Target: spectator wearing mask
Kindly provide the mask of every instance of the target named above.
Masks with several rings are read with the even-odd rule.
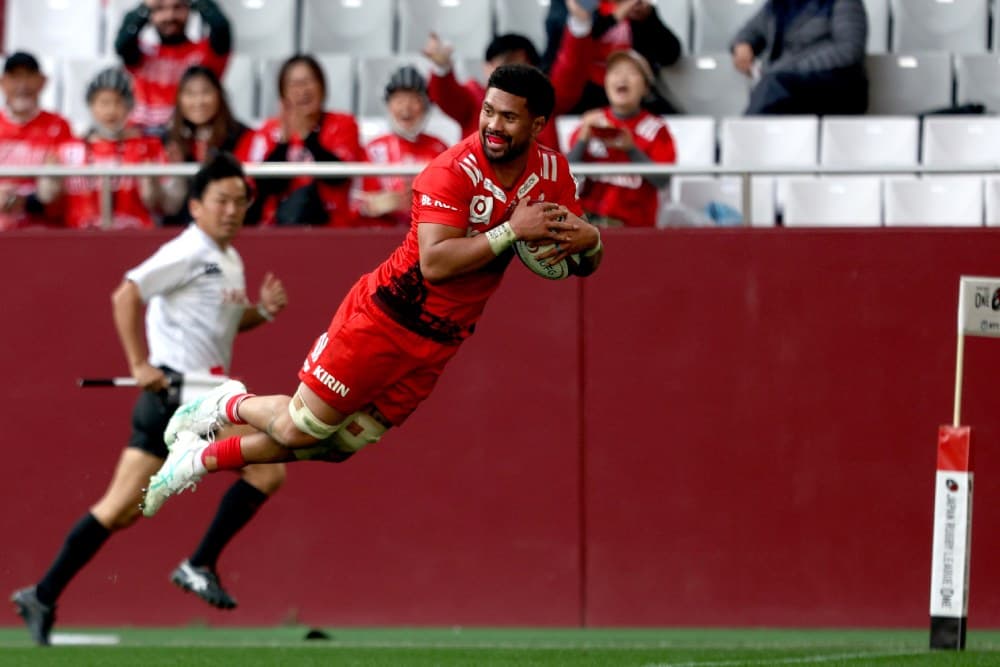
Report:
[[[327,85],[322,68],[313,56],[298,54],[284,62],[278,73],[278,87],[280,98],[280,111],[277,117],[267,120],[252,138],[249,150],[249,162],[347,162],[364,161],[364,152],[360,145],[358,125],[354,117],[347,113],[323,111]],[[255,205],[263,225],[319,225],[335,227],[349,227],[355,224],[355,215],[350,206],[351,178],[299,176],[291,179],[266,178],[257,181],[258,195]]]
[[[55,161],[57,148],[63,142],[72,139],[72,132],[67,120],[56,114],[40,108],[40,95],[47,81],[35,57],[25,52],[15,52],[5,60],[0,84],[5,100],[5,106],[0,112],[0,164],[8,166],[36,166]],[[0,179],[0,230],[55,224],[60,222],[39,198],[36,179],[31,177]]]
[[[137,127],[128,124],[128,116],[133,104],[133,91],[129,74],[114,66],[99,72],[86,88],[86,99],[93,123],[83,137],[62,143],[58,148],[59,163],[69,166],[141,164],[166,162],[160,140],[142,134]],[[50,202],[59,197],[65,226],[70,228],[143,229],[153,228],[169,196],[163,182],[174,180],[151,177],[120,176],[111,179],[110,217],[104,219],[101,202],[103,178],[84,176],[39,179],[39,197]]]
[[[196,65],[187,69],[181,77],[176,96],[175,109],[167,126],[164,141],[167,158],[172,163],[203,163],[217,151],[229,152],[241,161],[246,160],[253,131],[233,116],[225,91],[214,71],[203,65]],[[177,179],[181,189],[180,197],[171,200],[175,205],[164,220],[164,224],[186,224],[193,220],[186,204],[188,181]]]
[[[868,26],[866,11],[862,0],[768,0],[737,34],[731,45],[733,64],[739,71],[757,80],[750,93],[746,114],[860,114],[866,111],[868,103],[868,83],[864,65]]]
[[[385,90],[386,109],[392,131],[373,139],[365,146],[368,162],[380,164],[425,164],[447,149],[447,145],[438,138],[423,132],[430,109],[426,81],[414,66],[399,67],[391,76]],[[359,195],[361,215],[365,224],[409,225],[412,194],[411,189],[412,178],[400,176],[365,177],[362,191]]]
[[[125,15],[115,41],[115,49],[134,78],[136,103],[131,117],[135,123],[153,133],[160,133],[172,114],[178,83],[185,70],[194,65],[205,65],[221,79],[232,48],[232,36],[229,22],[214,0],[145,0],[141,4]],[[207,38],[194,42],[187,37],[186,29],[192,8],[196,11],[210,31]],[[158,36],[158,43],[146,44],[140,40],[140,33],[147,24],[152,24]]]
[[[605,90],[610,103],[608,107],[589,111],[583,115],[580,126],[570,138],[569,162],[640,163],[675,163],[676,157],[672,136],[663,120],[641,107],[642,100],[648,93],[653,80],[652,68],[640,54],[632,49],[612,53],[608,59],[605,78]],[[659,189],[667,185],[669,178],[664,176],[613,175],[589,176],[582,183],[580,202],[591,223],[606,226],[655,227],[659,204]]]
[[[677,36],[662,22],[649,0],[616,0],[599,2],[592,13],[587,7],[595,3],[582,0],[565,0],[567,13],[566,28],[555,50],[550,44],[548,51],[555,52],[552,71],[582,69],[586,77],[573,101],[566,100],[571,113],[581,114],[587,110],[605,107],[609,103],[604,86],[608,57],[611,53],[630,49],[636,51],[650,64],[654,77],[646,98],[643,102],[645,108],[656,114],[670,114],[679,112],[657,86],[657,77],[660,69],[676,62],[683,51]],[[554,2],[549,11],[556,13]]]

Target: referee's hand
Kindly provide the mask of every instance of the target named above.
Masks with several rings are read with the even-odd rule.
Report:
[[[132,376],[143,390],[157,392],[167,389],[170,384],[169,380],[166,375],[161,369],[151,365],[147,362],[143,362],[132,367]]]

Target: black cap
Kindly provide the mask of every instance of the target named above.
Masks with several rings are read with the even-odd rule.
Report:
[[[8,73],[16,69],[21,68],[26,69],[36,74],[41,71],[37,59],[32,55],[26,52],[18,51],[8,56],[4,64],[3,72]]]

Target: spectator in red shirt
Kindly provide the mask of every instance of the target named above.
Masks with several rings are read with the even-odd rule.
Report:
[[[605,90],[611,106],[586,112],[580,125],[571,138],[570,162],[641,163],[673,163],[676,159],[673,141],[664,120],[640,107],[642,100],[648,93],[654,75],[648,62],[633,49],[613,52],[608,59]],[[651,227],[655,225],[658,209],[658,189],[669,183],[667,176],[607,175],[587,177],[582,186],[579,200],[592,223],[607,226]]]
[[[427,121],[430,103],[427,94],[426,81],[414,67],[408,65],[398,69],[392,74],[385,90],[386,107],[392,131],[371,140],[366,147],[367,158],[371,163],[386,164],[427,164],[448,147],[440,138],[422,132]],[[410,225],[411,189],[412,178],[397,176],[366,177],[363,182],[363,191],[359,194],[361,215],[365,224]]]
[[[25,52],[15,52],[5,60],[0,84],[5,100],[5,106],[0,112],[0,165],[35,166],[55,161],[56,148],[62,142],[73,138],[69,123],[60,116],[40,108],[40,94],[47,81],[35,57]],[[4,230],[39,225],[58,224],[59,220],[39,199],[35,177],[0,179],[0,230]]]
[[[251,139],[248,159],[252,162],[311,162],[364,161],[364,152],[360,145],[358,125],[354,117],[347,113],[330,112],[323,109],[326,93],[326,80],[321,66],[313,56],[298,54],[284,62],[278,74],[278,85],[281,107],[279,115],[266,121]],[[350,227],[356,222],[350,204],[351,179],[347,177],[314,178],[310,176],[299,176],[291,179],[264,178],[257,181],[256,213],[263,225],[322,225],[336,227]]]
[[[85,96],[94,122],[83,138],[64,142],[58,146],[58,162],[70,166],[163,163],[166,159],[159,139],[142,135],[138,128],[128,124],[127,119],[133,103],[133,91],[129,75],[119,67],[104,69],[88,85]],[[151,228],[157,223],[153,215],[162,211],[166,195],[161,178],[124,176],[112,178],[111,186],[111,215],[105,220],[101,206],[102,178],[74,176],[63,179],[51,178],[38,179],[41,199],[50,201],[61,195],[64,224],[71,228],[106,228],[110,229]]]
[[[139,6],[125,15],[115,41],[115,49],[134,78],[136,103],[131,117],[134,122],[152,132],[160,133],[173,111],[177,85],[184,71],[193,65],[205,65],[221,78],[231,52],[232,40],[230,24],[214,0],[145,0]],[[209,28],[209,37],[193,43],[185,34],[191,8],[198,12],[204,25]],[[159,37],[158,44],[143,44],[140,39],[140,33],[147,23],[151,23]]]
[[[172,163],[204,163],[216,151],[225,151],[233,154],[241,161],[246,161],[253,130],[234,117],[228,102],[226,93],[219,79],[212,70],[202,65],[191,66],[182,76],[177,91],[175,109],[167,126],[164,141],[167,158]],[[180,196],[172,199],[174,205],[164,219],[166,225],[187,224],[192,218],[187,206],[188,181],[176,179],[181,188]]]

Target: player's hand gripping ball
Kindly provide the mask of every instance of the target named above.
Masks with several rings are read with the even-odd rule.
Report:
[[[539,256],[545,255],[554,248],[554,244],[539,244],[533,241],[515,241],[514,247],[518,257],[527,268],[536,274],[550,280],[562,280],[573,274],[578,265],[580,260],[579,256],[575,254],[550,266],[548,258],[539,260]]]

